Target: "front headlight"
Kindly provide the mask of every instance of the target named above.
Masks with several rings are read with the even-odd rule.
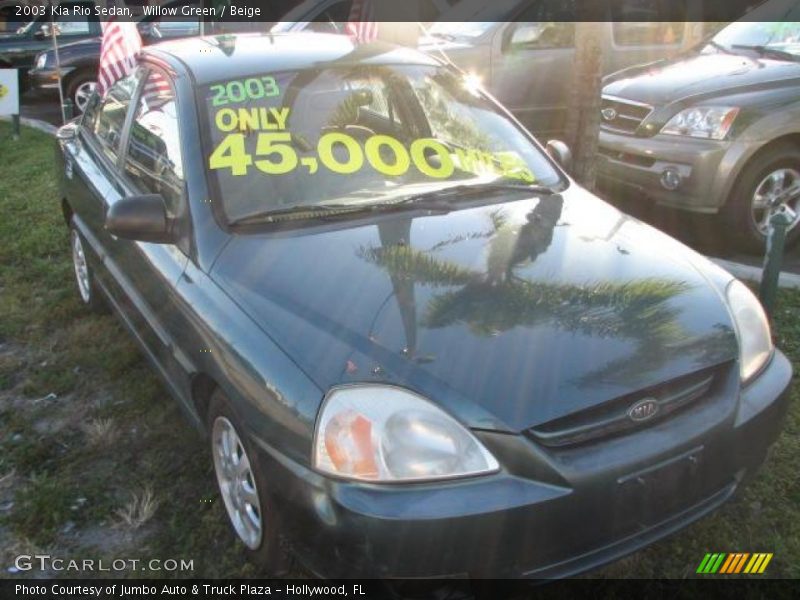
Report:
[[[738,107],[705,107],[701,106],[683,110],[670,119],[668,123],[662,128],[661,133],[688,136],[707,139],[720,140],[724,139],[731,127],[739,111]]]
[[[46,53],[40,53],[37,57],[35,65],[37,69],[43,69],[46,65],[47,60],[47,56]]]
[[[316,428],[313,463],[319,471],[343,478],[375,482],[427,481],[490,473],[498,470],[499,464],[471,432],[435,405],[410,391],[395,387],[367,384],[336,388],[329,393],[323,404]]]
[[[740,375],[743,383],[747,383],[764,365],[771,358],[773,351],[773,346],[769,322],[761,304],[749,288],[738,280],[734,280],[728,286],[726,295],[733,318],[740,350]]]

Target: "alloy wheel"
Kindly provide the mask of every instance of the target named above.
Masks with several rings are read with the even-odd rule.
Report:
[[[94,92],[97,85],[95,81],[87,81],[80,84],[75,90],[73,100],[75,105],[80,112],[84,112],[89,100]]]
[[[80,236],[77,231],[73,229],[71,233],[71,240],[73,264],[78,288],[81,298],[84,303],[89,304],[91,300],[91,290],[89,270]]]
[[[212,441],[214,465],[219,486],[227,512],[237,534],[247,547],[254,550],[260,546],[263,533],[261,505],[252,470],[251,463],[244,446],[233,425],[227,418],[220,416],[214,422],[212,430]]]
[[[767,236],[770,217],[783,206],[792,210],[796,215],[794,220],[787,229],[792,230],[800,221],[800,197],[788,203],[784,202],[777,206],[771,206],[772,202],[781,194],[790,188],[800,183],[800,171],[792,168],[779,168],[766,175],[756,187],[751,204],[751,217],[755,226],[762,235]]]

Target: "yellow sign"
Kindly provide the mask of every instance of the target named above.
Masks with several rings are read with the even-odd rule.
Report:
[[[17,69],[0,69],[0,114],[5,116],[10,115],[19,114],[18,74]]]
[[[230,169],[231,176],[246,176],[251,166],[268,175],[287,174],[303,166],[310,175],[316,173],[321,166],[330,172],[342,175],[349,175],[361,171],[367,165],[377,172],[388,177],[404,176],[412,166],[423,175],[435,179],[449,179],[456,170],[480,175],[489,174],[520,180],[530,183],[536,179],[523,160],[515,152],[488,152],[478,149],[457,147],[453,151],[444,143],[434,138],[420,138],[406,144],[393,136],[374,134],[361,141],[345,132],[325,132],[318,140],[315,154],[312,149],[299,156],[290,131],[286,131],[291,108],[285,107],[257,107],[253,108],[222,108],[215,113],[214,122],[217,129],[226,134],[209,157],[209,170]],[[247,152],[246,142],[251,134],[256,134],[255,154]]]

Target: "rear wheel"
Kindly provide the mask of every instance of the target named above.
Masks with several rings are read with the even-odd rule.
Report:
[[[769,148],[755,157],[744,169],[723,211],[723,215],[729,228],[728,239],[731,244],[741,250],[760,253],[764,251],[770,218],[776,210],[772,203],[781,193],[794,186],[800,184],[800,149],[790,144],[781,144]],[[784,204],[797,214],[787,230],[787,243],[795,242],[800,234],[800,198]]]
[[[246,439],[241,423],[222,392],[218,389],[213,393],[208,413],[208,424],[212,454],[219,490],[232,527],[239,540],[243,543],[250,558],[270,575],[275,576],[286,573],[289,565],[288,556],[281,539],[278,514],[269,491],[268,484],[257,454]]]
[[[87,253],[84,241],[74,224],[70,222],[70,243],[73,266],[79,297],[82,303],[91,310],[95,312],[105,312],[106,306],[103,302],[94,279],[94,274],[87,259]]]

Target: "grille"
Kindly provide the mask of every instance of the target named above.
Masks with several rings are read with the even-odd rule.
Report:
[[[625,152],[621,152],[603,147],[598,147],[598,153],[615,160],[647,168],[651,167],[655,164],[656,159],[646,156]]]
[[[652,106],[618,98],[613,96],[603,96],[601,107],[601,127],[607,130],[617,132],[632,133],[636,131],[641,123],[653,110]],[[608,118],[611,111],[613,111],[613,118]]]
[[[618,398],[606,404],[563,417],[528,430],[529,435],[546,447],[562,447],[573,446],[617,435],[645,427],[664,420],[681,409],[695,403],[708,395],[720,373],[721,367],[717,366]],[[628,414],[629,409],[636,403],[645,399],[654,400],[658,406],[657,414],[645,421],[634,421]]]

